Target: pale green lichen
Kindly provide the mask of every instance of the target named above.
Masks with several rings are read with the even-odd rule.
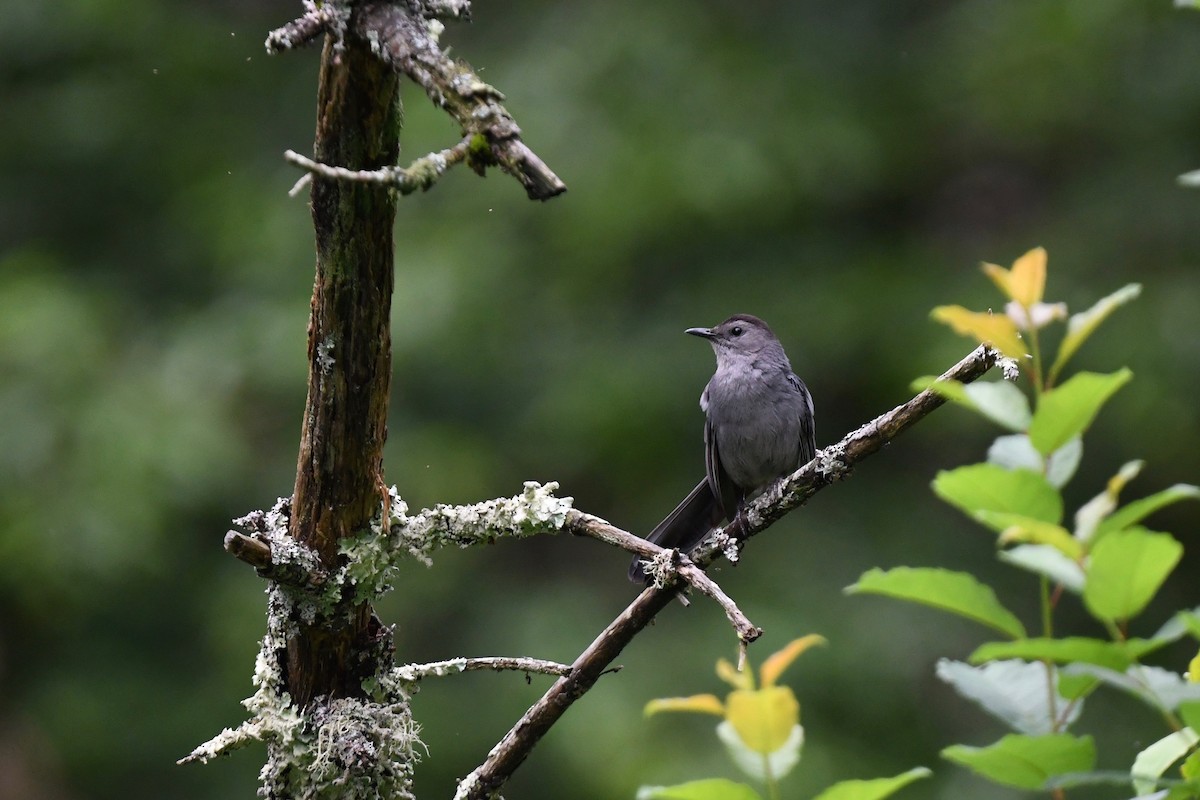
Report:
[[[384,534],[377,518],[367,534],[342,540],[341,549],[348,562],[336,579],[337,584],[353,583],[356,600],[371,600],[391,590],[391,581],[402,558],[411,558],[429,566],[433,551],[447,546],[466,547],[479,544],[489,544],[504,536],[520,538],[539,534],[556,532],[562,528],[573,501],[572,497],[556,497],[557,483],[526,482],[522,493],[513,497],[496,499],[463,506],[438,505],[409,517],[407,504],[391,488],[387,530]]]
[[[254,695],[242,702],[252,717],[235,729],[225,729],[179,762],[206,761],[255,741],[266,743],[269,757],[260,774],[260,798],[411,798],[412,772],[422,746],[408,702],[417,681],[392,665],[390,640],[368,656],[375,675],[361,682],[366,698],[318,698],[300,711],[287,693],[280,660],[299,623],[328,624],[391,588],[389,582],[400,561],[413,558],[428,565],[432,552],[441,547],[490,543],[501,537],[522,537],[561,530],[573,499],[553,496],[558,484],[527,482],[520,495],[463,506],[440,505],[411,516],[395,489],[391,489],[386,525],[377,517],[366,534],[341,542],[342,568],[327,574],[314,552],[287,535],[290,507],[284,497],[268,512],[257,511],[235,521],[271,546],[273,569],[294,565],[296,581],[272,582],[268,591],[267,630],[254,666]],[[463,670],[466,660],[445,662],[444,675]]]
[[[412,798],[411,782],[420,747],[419,728],[412,716],[405,684],[393,677],[389,662],[379,664],[383,677],[364,681],[365,698],[319,698],[302,711],[296,709],[284,688],[280,660],[293,617],[293,602],[288,593],[276,585],[270,589],[268,628],[256,660],[254,676],[255,693],[242,703],[253,716],[236,729],[226,729],[180,762],[206,761],[257,740],[267,744],[268,758],[260,773],[260,798],[352,798],[357,799]]]

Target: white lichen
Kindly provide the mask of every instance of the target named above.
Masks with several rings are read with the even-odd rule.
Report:
[[[256,511],[234,521],[271,546],[273,571],[294,564],[296,581],[272,581],[268,589],[267,633],[261,643],[253,674],[254,694],[242,702],[252,716],[236,728],[226,728],[179,762],[204,762],[255,741],[266,743],[269,757],[260,774],[260,798],[412,798],[411,781],[421,742],[408,702],[419,678],[393,668],[390,656],[374,656],[375,675],[362,682],[365,697],[318,698],[303,709],[296,709],[286,688],[281,657],[300,623],[311,625],[337,623],[337,617],[350,614],[361,602],[384,594],[399,563],[410,558],[429,564],[430,554],[439,547],[490,543],[501,537],[522,537],[561,530],[573,499],[553,496],[558,484],[526,482],[520,495],[463,506],[440,505],[411,516],[395,488],[391,489],[386,521],[377,517],[366,534],[341,542],[345,565],[333,574],[326,573],[316,553],[287,535],[291,501],[282,497],[269,512]],[[427,674],[449,674],[464,670],[465,660],[453,659]]]
[[[1016,381],[1020,376],[1020,368],[1019,363],[1016,359],[1003,356],[997,351],[993,351],[996,357],[996,364],[1000,369],[1004,379],[1010,381]]]
[[[837,480],[845,476],[850,471],[845,459],[844,447],[839,443],[817,451],[815,458],[817,474],[830,481]]]
[[[335,363],[332,353],[334,350],[334,342],[331,334],[321,341],[317,346],[317,355],[316,360],[322,374],[328,375]]]

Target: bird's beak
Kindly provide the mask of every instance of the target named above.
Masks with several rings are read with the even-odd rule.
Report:
[[[715,332],[710,328],[693,327],[686,330],[685,333],[708,339],[714,339],[716,336]]]

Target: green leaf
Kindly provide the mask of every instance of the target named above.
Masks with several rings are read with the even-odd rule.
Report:
[[[1182,557],[1183,546],[1168,534],[1154,533],[1141,528],[1128,528],[1111,532],[1099,540],[1092,549],[1083,596],[1086,607],[1097,619],[1107,622],[1130,619],[1144,609]]]
[[[1200,608],[1189,610],[1182,610],[1178,612],[1165,622],[1155,634],[1151,637],[1151,641],[1167,644],[1177,641],[1185,636],[1190,635],[1196,639],[1200,639],[1200,615]]]
[[[1077,562],[1063,554],[1061,550],[1044,544],[1021,544],[998,553],[998,559],[1036,574],[1044,576],[1066,589],[1076,594],[1082,593],[1085,582],[1085,573]]]
[[[1025,543],[1051,546],[1070,558],[1077,559],[1083,555],[1083,545],[1065,529],[1059,525],[1017,514],[991,511],[980,511],[975,514],[976,519],[1000,533],[999,544]]]
[[[1088,310],[1072,315],[1068,321],[1067,333],[1061,344],[1055,361],[1050,371],[1050,376],[1056,376],[1071,357],[1102,322],[1117,308],[1137,297],[1141,290],[1140,284],[1129,284],[1101,299]]]
[[[1116,508],[1120,493],[1126,485],[1138,475],[1144,466],[1144,462],[1140,460],[1125,462],[1119,470],[1106,484],[1105,489],[1079,508],[1075,515],[1075,537],[1080,541],[1086,543],[1093,539],[1101,522],[1109,516]]]
[[[1192,683],[1179,674],[1159,667],[1136,664],[1121,672],[1087,664],[1077,663],[1063,669],[1074,673],[1094,676],[1106,684],[1126,692],[1160,713],[1177,709],[1182,703],[1200,700],[1200,684]]]
[[[927,389],[950,401],[976,412],[988,419],[1012,431],[1023,432],[1029,427],[1031,415],[1028,399],[1013,383],[1006,381],[979,381],[969,384],[932,377],[921,377],[912,382],[912,387],[917,390]]]
[[[893,777],[865,780],[848,780],[837,783],[820,793],[814,800],[881,800],[890,796],[914,781],[928,777],[933,773],[928,768],[917,767]]]
[[[762,800],[761,796],[750,786],[725,779],[705,779],[667,787],[642,786],[637,793],[638,800]]]
[[[1186,610],[1182,610],[1163,623],[1163,627],[1158,628],[1151,639],[1155,642],[1162,642],[1166,643],[1177,642],[1185,636],[1189,636],[1195,639],[1200,639],[1200,607]]]
[[[973,664],[1011,658],[1062,663],[1082,662],[1096,665],[1120,672],[1126,669],[1134,660],[1128,649],[1121,644],[1084,637],[1068,637],[1064,638],[1034,638],[1008,642],[995,642],[982,645],[967,658]]]
[[[941,752],[944,758],[969,768],[981,775],[1000,784],[1031,790],[1042,788],[1050,777],[1061,774],[1088,771],[1095,765],[1095,747],[1091,737],[1078,737],[1062,734],[1033,737],[1013,734],[1003,737],[999,742],[984,748],[957,745],[946,748]]]
[[[1055,693],[1053,710],[1051,706],[1047,680],[1056,678],[1057,669],[1042,663],[1016,659],[997,661],[977,666],[942,658],[936,666],[937,677],[952,686],[959,695],[972,701],[1019,733],[1031,735],[1051,734],[1060,724],[1063,730],[1077,719],[1082,710],[1082,701],[1070,706],[1067,698]],[[1085,678],[1095,685],[1099,679],[1089,677]],[[1066,719],[1062,719],[1064,709],[1069,709]]]
[[[960,467],[953,470],[939,472],[933,483],[933,490],[942,499],[973,517],[980,511],[991,511],[1013,513],[1056,524],[1062,520],[1063,504],[1060,494],[1041,474],[1025,469],[1008,470],[994,464],[981,463]]]
[[[750,786],[725,779],[705,779],[672,786],[658,787],[641,787],[637,794],[638,800],[761,800],[760,795]]]
[[[1193,751],[1180,767],[1180,773],[1183,778],[1189,781],[1196,781],[1200,776],[1200,751]],[[1193,731],[1198,730],[1193,727]],[[1195,793],[1191,796],[1195,797]]]
[[[1014,638],[1025,636],[1024,627],[1018,619],[1000,603],[992,589],[978,581],[971,574],[934,568],[919,568],[899,567],[888,571],[874,569],[862,575],[857,583],[847,588],[847,593],[870,593],[918,603],[950,612],[993,628]]]
[[[1200,702],[1196,701],[1189,701],[1181,704],[1178,710],[1178,714],[1184,725],[1191,728],[1195,731],[1200,731]]]
[[[1028,430],[1032,417],[1028,400],[1016,385],[1009,381],[1000,381],[979,381],[966,385],[964,389],[966,396],[971,400],[982,415],[1002,426],[1017,433]]]
[[[1113,513],[1099,524],[1097,532],[1101,534],[1127,527],[1140,521],[1154,512],[1170,504],[1189,499],[1195,500],[1200,499],[1200,487],[1186,484],[1176,484],[1153,495],[1131,502]]]
[[[1186,755],[1200,740],[1195,731],[1189,728],[1185,728],[1163,738],[1141,751],[1135,759],[1131,772],[1135,790],[1141,795],[1150,793],[1156,788],[1158,779],[1173,763]]]
[[[1045,472],[1047,480],[1054,486],[1059,489],[1066,485],[1074,475],[1082,459],[1083,448],[1081,437],[1074,437],[1047,457]]]
[[[1045,469],[1045,459],[1033,448],[1027,434],[1020,433],[1002,436],[994,440],[987,453],[987,462],[1009,470],[1024,469],[1035,472],[1040,473]]]
[[[1044,455],[1050,454],[1086,430],[1109,397],[1132,378],[1132,373],[1124,368],[1109,375],[1087,372],[1078,373],[1058,387],[1042,394],[1028,432],[1035,447]]]
[[[1059,671],[1057,685],[1058,692],[1066,701],[1076,701],[1086,697],[1102,683],[1098,677],[1088,674],[1070,674],[1065,671]]]

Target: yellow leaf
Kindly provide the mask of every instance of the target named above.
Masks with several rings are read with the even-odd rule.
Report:
[[[999,544],[1004,545],[1019,543],[1044,544],[1053,547],[1072,560],[1079,560],[1083,554],[1083,545],[1063,527],[1044,521],[1032,519],[1025,519],[1004,529],[998,539]]]
[[[740,672],[728,661],[722,658],[717,661],[716,668],[716,672],[719,677],[736,689],[744,689],[749,690],[754,688],[754,679],[751,670],[745,670]]]
[[[933,309],[931,315],[935,320],[948,324],[959,334],[973,337],[978,341],[988,344],[1010,358],[1021,359],[1025,357],[1026,350],[1018,334],[1016,324],[1008,316],[970,311],[960,306],[940,306]]]
[[[1012,299],[1019,303],[1027,309],[1042,301],[1044,292],[1046,276],[1047,254],[1044,248],[1038,247],[1027,252],[1015,261],[1009,276],[1009,283]]]
[[[662,712],[686,712],[707,713],[721,716],[725,716],[725,709],[720,699],[710,693],[688,697],[668,698],[660,698],[649,701],[644,708],[644,715],[649,716]]]
[[[1200,683],[1200,652],[1190,661],[1186,677],[1189,683]]]
[[[750,749],[758,753],[769,754],[779,749],[787,742],[799,720],[800,709],[799,704],[790,688],[785,686],[767,688],[755,691],[747,690],[734,691],[728,696],[726,718],[735,729],[743,743]]]
[[[995,284],[1007,298],[1013,299],[1013,295],[1010,271],[998,265],[984,262],[981,267],[985,273]]]
[[[817,634],[811,634],[794,640],[786,646],[766,659],[760,668],[760,676],[761,686],[765,688],[774,686],[782,673],[795,659],[812,646],[826,643],[825,638]]]

